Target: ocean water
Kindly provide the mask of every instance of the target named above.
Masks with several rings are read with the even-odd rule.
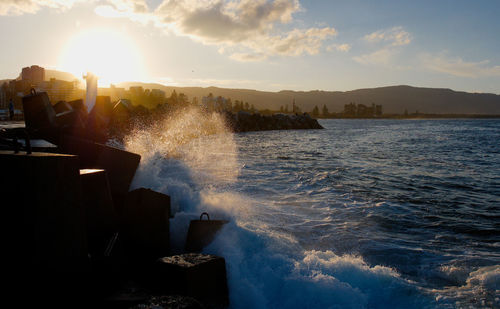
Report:
[[[158,123],[154,128],[140,129],[126,139],[125,148],[142,154],[142,161],[132,186],[150,188],[171,195],[175,217],[171,221],[172,244],[176,253],[183,248],[189,222],[205,210],[213,217],[231,220],[204,252],[224,256],[227,266],[231,308],[500,308],[500,120],[320,120],[325,130],[251,132],[235,134],[229,133],[220,117],[192,111]]]

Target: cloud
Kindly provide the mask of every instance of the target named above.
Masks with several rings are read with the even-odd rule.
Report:
[[[94,11],[98,15],[110,18],[127,18],[145,24],[151,21],[154,22],[156,19],[154,15],[152,15],[147,4],[146,0],[107,0],[108,3],[97,6]]]
[[[443,53],[439,55],[424,54],[419,57],[424,67],[429,70],[447,74],[460,77],[474,78],[483,77],[500,76],[500,65],[494,66],[489,65],[490,61],[489,60],[485,60],[477,62],[468,62],[458,57],[450,58]]]
[[[381,65],[385,66],[390,65],[391,61],[393,58],[397,53],[397,51],[393,49],[388,48],[384,48],[368,54],[365,54],[360,56],[352,57],[354,58],[352,59],[361,64],[368,65],[376,65],[380,66]]]
[[[345,52],[349,52],[351,48],[351,45],[349,44],[343,43],[345,44],[333,44],[326,47],[327,51],[335,51]]]
[[[14,15],[33,14],[40,10],[42,7],[46,7],[58,9],[66,9],[71,8],[76,2],[80,2],[83,0],[0,0],[0,15]]]
[[[215,45],[222,49],[230,47],[233,52],[229,57],[239,61],[256,61],[265,59],[271,56],[299,56],[305,54],[313,55],[318,54],[324,41],[336,35],[336,30],[332,27],[297,29],[286,31],[277,29],[294,21],[292,15],[302,10],[299,0],[163,0],[154,11],[149,8],[146,0],[88,0],[101,3],[95,9],[95,13],[101,16],[117,18],[126,18],[146,24],[150,22],[167,32],[189,37],[194,40],[207,45]],[[42,7],[69,8],[75,3],[82,0],[0,0],[0,14],[15,14],[34,13]],[[344,50],[349,48],[344,46]]]
[[[173,29],[180,34],[192,36],[206,43],[237,43],[265,33],[271,29],[275,23],[289,23],[292,19],[292,14],[299,10],[300,6],[297,0],[277,0],[273,1],[259,0],[244,0],[227,2],[218,0],[194,0],[188,1],[166,0],[156,9],[155,14],[161,22]]]
[[[386,42],[393,46],[400,46],[409,44],[411,41],[411,35],[400,26],[396,27],[389,29],[379,30],[370,34],[364,36],[364,39],[369,42],[374,43],[382,42]]]
[[[231,47],[239,50],[230,55],[232,59],[240,61],[259,61],[272,56],[299,56],[305,54],[316,55],[319,51],[325,39],[336,35],[336,30],[332,27],[300,29],[296,29],[286,32],[276,31],[277,26],[293,22],[293,14],[301,10],[298,0],[246,0],[232,1],[210,0],[206,1],[200,0],[183,1],[167,0],[162,2],[154,12],[156,19],[156,25],[179,35],[188,36],[195,40],[208,45],[216,45],[220,47]]]
[[[230,57],[231,59],[242,62],[250,62],[261,61],[267,59],[267,55],[260,53],[234,53],[230,55]]]

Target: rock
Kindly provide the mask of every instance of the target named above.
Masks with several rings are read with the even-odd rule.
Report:
[[[157,285],[165,294],[179,294],[193,297],[208,305],[227,305],[229,304],[225,262],[224,258],[212,255],[207,255],[195,253],[187,253],[187,254],[165,257],[159,260],[156,268],[157,280]]]
[[[261,115],[258,113],[251,114],[245,111],[241,111],[232,117],[227,115],[226,116],[227,122],[230,123],[234,132],[260,131],[265,130],[279,130],[302,129],[324,129],[317,121],[318,120],[312,118],[306,113],[299,115],[276,114],[267,116],[268,115]]]
[[[147,302],[131,307],[130,309],[202,309],[206,307],[204,305],[194,298],[185,296],[177,295],[169,295],[165,296],[155,296],[150,298]]]

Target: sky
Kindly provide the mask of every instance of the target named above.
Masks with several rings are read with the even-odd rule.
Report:
[[[0,79],[17,77],[23,67],[35,64],[48,68],[70,72],[80,78],[85,71],[91,71],[98,75],[102,86],[123,81],[157,82],[164,85],[239,88],[269,91],[292,90],[308,91],[313,90],[340,91],[396,85],[453,89],[458,91],[500,93],[500,0],[421,0],[417,1],[299,0],[6,0],[0,0]]]

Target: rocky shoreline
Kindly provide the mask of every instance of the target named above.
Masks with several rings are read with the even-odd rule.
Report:
[[[258,113],[251,114],[251,113],[241,111],[235,114],[231,113],[225,114],[233,132],[263,131],[270,130],[286,130],[309,129],[323,129],[323,127],[319,124],[317,120],[311,117],[307,113],[290,115],[284,114],[262,115]]]

